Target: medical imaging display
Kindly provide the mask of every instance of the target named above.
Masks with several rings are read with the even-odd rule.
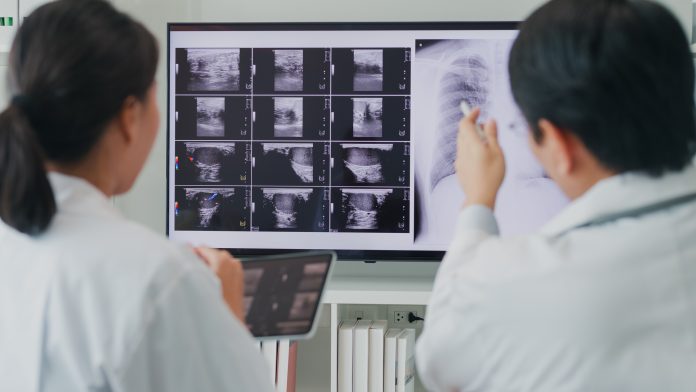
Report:
[[[247,187],[195,187],[177,186],[175,190],[174,213],[174,225],[176,230],[189,231],[250,231],[250,193]]]
[[[411,70],[411,48],[333,48],[332,53],[332,63],[334,70],[332,81],[332,92],[340,94],[410,94],[411,88],[410,74]]]
[[[302,97],[288,96],[261,96],[254,98],[253,108],[255,113],[254,132],[254,139],[259,140],[323,140],[329,138],[330,98],[321,96],[306,96]]]
[[[329,205],[330,199],[329,188],[289,188],[255,187],[252,195],[253,215],[253,222],[252,231],[304,231],[308,232],[319,231],[329,231]]]
[[[175,54],[175,61],[176,89],[177,93],[226,92],[250,92],[251,68],[251,49],[229,48],[177,48]]]
[[[196,141],[176,141],[175,173],[176,183],[180,185],[210,184],[239,185],[247,184],[249,180],[251,146],[248,142]]]
[[[334,120],[332,124],[332,140],[384,140],[395,141],[399,140],[408,141],[410,137],[410,98],[406,96],[366,97],[349,97],[341,96],[332,98],[331,109],[334,115]]]
[[[251,260],[243,262],[244,272],[244,300],[247,326],[254,337],[290,335],[299,335],[309,333],[318,308],[321,294],[327,278],[330,260],[323,256],[305,256],[293,259],[267,260]]]
[[[332,170],[332,185],[346,186],[361,185],[372,186],[376,185],[399,186],[408,186],[410,179],[410,160],[409,153],[410,147],[408,143],[332,143],[332,150],[333,165]]]
[[[508,72],[508,55],[517,33],[515,23],[463,23],[169,24],[168,229],[171,237],[182,241],[235,249],[236,254],[252,254],[293,249],[336,249],[345,257],[376,251],[399,252],[430,254],[446,250],[456,231],[457,218],[466,197],[454,171],[462,101],[481,110],[478,121],[497,120],[498,138],[506,159],[506,176],[496,199],[495,214],[502,237],[535,232],[568,203],[568,199],[546,175],[529,148],[528,125],[512,97]],[[315,300],[310,293],[284,299],[283,317],[300,316]],[[274,318],[253,322],[266,328],[278,328]],[[250,309],[256,305],[248,296]]]
[[[297,185],[309,186],[327,184],[329,175],[328,169],[330,149],[328,143],[302,143],[280,142],[261,142],[253,144],[253,184],[274,186]]]
[[[331,221],[332,231],[349,232],[409,232],[409,189],[402,188],[332,188],[332,194],[333,212]]]
[[[245,140],[251,138],[252,99],[248,96],[178,96],[175,103],[176,107],[175,118],[176,135],[177,139],[194,140],[217,140],[221,139],[234,140]]]
[[[253,49],[253,63],[255,71],[253,79],[254,92],[260,94],[296,94],[300,93],[315,94],[328,93],[330,89],[330,50],[318,48],[295,48],[261,49]]]

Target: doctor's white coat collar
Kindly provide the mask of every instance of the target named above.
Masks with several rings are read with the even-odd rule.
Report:
[[[542,234],[552,236],[561,234],[569,230],[595,221],[599,221],[623,212],[627,213],[657,204],[696,194],[696,164],[690,164],[680,172],[670,172],[657,179],[643,174],[629,173],[614,176],[600,181],[583,195],[578,198],[541,229]]]
[[[120,216],[120,213],[116,210],[108,197],[96,187],[83,178],[71,176],[56,172],[49,172],[48,176],[53,190],[57,206],[61,211],[80,214],[108,216]]]

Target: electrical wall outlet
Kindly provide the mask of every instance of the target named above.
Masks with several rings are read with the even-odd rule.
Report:
[[[424,318],[425,310],[425,306],[413,305],[390,305],[387,309],[387,317],[391,326],[399,328],[422,328],[423,321],[409,322],[409,313],[412,313],[418,317]]]
[[[378,305],[346,305],[342,319],[347,320],[376,320],[380,319],[380,314]]]

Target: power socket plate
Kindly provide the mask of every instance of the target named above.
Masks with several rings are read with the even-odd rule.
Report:
[[[423,321],[414,321],[413,323],[409,323],[408,316],[410,312],[414,313],[417,317],[424,317],[425,311],[425,306],[417,305],[391,305],[387,307],[387,314],[390,325],[397,328],[422,328]]]

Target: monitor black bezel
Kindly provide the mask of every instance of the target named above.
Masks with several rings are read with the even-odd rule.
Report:
[[[167,124],[166,135],[167,139],[166,162],[166,199],[165,208],[166,236],[170,235],[169,225],[170,161],[169,153],[171,132],[169,118],[171,89],[170,80],[170,34],[174,31],[345,31],[358,30],[362,31],[399,30],[498,30],[506,31],[518,30],[520,22],[514,21],[470,21],[466,22],[278,22],[255,22],[211,23],[203,22],[167,23]],[[445,251],[365,250],[335,250],[340,260],[373,261],[442,261]],[[265,249],[243,248],[227,248],[230,252],[241,257],[275,255],[300,251],[303,249]],[[307,249],[315,252],[323,249]]]

